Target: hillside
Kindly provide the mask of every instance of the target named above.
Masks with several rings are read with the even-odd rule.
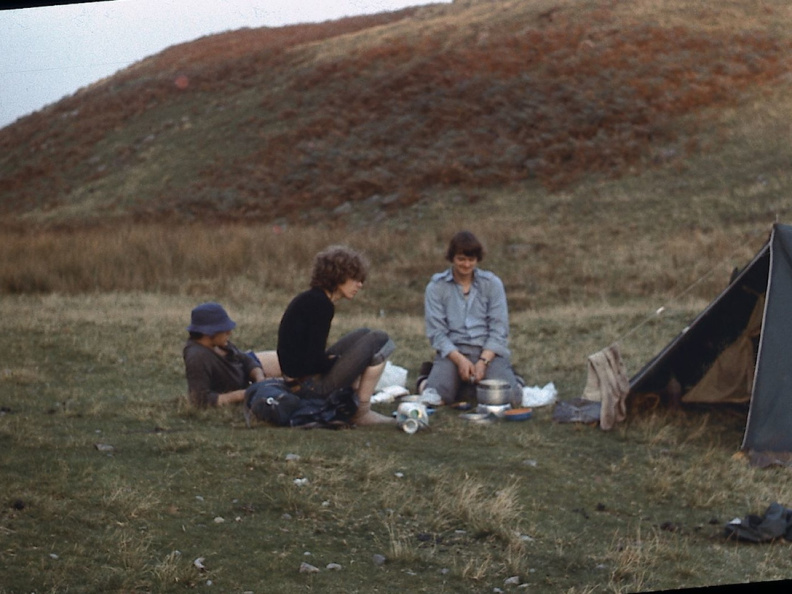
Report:
[[[0,130],[0,208],[6,224],[26,222],[68,224],[108,220],[213,220],[308,221],[346,214],[357,204],[375,205],[381,214],[437,200],[449,188],[475,202],[481,191],[518,185],[556,192],[588,179],[616,179],[652,168],[681,168],[688,158],[721,148],[712,133],[724,112],[774,100],[771,94],[792,81],[792,15],[785,1],[765,2],[758,8],[733,1],[708,10],[693,2],[533,1],[466,1],[310,25],[243,30],[207,37],[168,49]]]

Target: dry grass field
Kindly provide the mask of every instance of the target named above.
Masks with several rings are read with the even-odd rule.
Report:
[[[174,47],[0,132],[0,404],[0,593],[47,592],[503,592],[622,593],[792,579],[788,542],[748,545],[724,540],[724,523],[779,503],[792,506],[792,476],[787,468],[752,469],[739,454],[746,411],[738,409],[643,410],[609,433],[588,425],[553,423],[549,406],[525,422],[469,426],[453,410],[439,409],[429,429],[410,436],[389,427],[306,432],[245,424],[240,409],[194,410],[186,404],[181,352],[191,307],[205,300],[220,300],[239,324],[233,339],[243,348],[273,349],[279,319],[290,298],[306,286],[313,253],[329,244],[346,243],[368,254],[373,268],[362,294],[338,307],[331,338],[361,325],[385,329],[398,344],[391,361],[409,370],[409,386],[430,352],[423,334],[422,297],[429,276],[442,268],[446,241],[459,228],[472,229],[488,247],[482,266],[501,275],[508,292],[515,364],[531,386],[554,382],[562,400],[579,396],[584,388],[587,356],[617,340],[633,374],[687,324],[759,250],[775,221],[790,222],[792,188],[791,9],[783,0],[720,3],[716,10],[688,0],[460,2],[315,26],[239,32]],[[175,91],[172,77],[184,71],[192,80],[188,94]],[[301,573],[302,562],[320,571]]]

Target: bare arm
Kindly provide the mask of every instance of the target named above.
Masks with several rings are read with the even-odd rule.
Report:
[[[217,402],[217,406],[222,406],[232,404],[240,403],[244,401],[245,395],[245,390],[237,390],[235,391],[229,392],[218,395]]]

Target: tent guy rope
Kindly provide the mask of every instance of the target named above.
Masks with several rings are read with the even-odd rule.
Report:
[[[615,339],[612,343],[620,343],[652,320],[660,316],[672,304],[677,302],[692,291],[693,289],[713,275],[715,271],[729,261],[732,260],[737,253],[746,247],[748,240],[739,245],[726,256],[714,265],[706,272],[681,292],[673,297],[636,325]],[[758,231],[749,234],[749,238],[753,238],[761,232]]]

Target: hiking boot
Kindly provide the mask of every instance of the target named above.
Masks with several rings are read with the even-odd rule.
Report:
[[[430,360],[429,362],[423,362],[420,367],[418,377],[416,381],[416,394],[422,394],[426,382],[433,366],[433,364]]]

